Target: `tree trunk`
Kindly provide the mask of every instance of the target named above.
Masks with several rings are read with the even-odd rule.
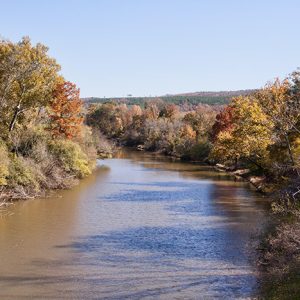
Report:
[[[11,132],[14,128],[15,124],[17,120],[17,118],[19,114],[21,106],[21,100],[16,107],[15,110],[14,114],[9,127],[9,131]]]
[[[249,158],[247,158],[248,161],[256,166],[261,170],[264,170],[264,168],[258,163],[253,159]]]
[[[238,167],[238,159],[239,158],[235,157],[235,163],[234,168],[237,169]]]

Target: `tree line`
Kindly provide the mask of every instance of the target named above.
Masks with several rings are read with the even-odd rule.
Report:
[[[183,105],[171,104],[160,99],[156,99],[146,102],[144,107],[137,105],[128,105],[124,103],[107,102],[102,104],[90,104],[88,110],[85,123],[100,131],[108,137],[114,139],[127,146],[138,146],[150,151],[155,151],[185,159],[208,161],[214,163],[221,163],[233,168],[249,168],[251,172],[263,175],[273,184],[289,183],[299,178],[300,140],[300,73],[296,71],[283,81],[278,79],[262,88],[248,95],[243,95],[232,98],[228,105],[209,105],[199,104],[188,109]]]
[[[201,92],[183,94],[173,95],[167,95],[159,97],[123,97],[109,98],[89,97],[83,99],[85,103],[94,104],[99,104],[109,102],[119,103],[119,104],[123,103],[129,105],[138,105],[145,108],[146,103],[150,101],[155,100],[158,98],[167,103],[171,104],[191,106],[196,106],[199,104],[220,105],[224,105],[229,103],[230,99],[234,96],[240,95],[245,95],[253,93],[256,90],[241,90],[239,91]]]
[[[0,40],[0,119],[0,194],[1,199],[24,198],[40,195],[47,189],[65,188],[72,185],[77,179],[90,174],[95,165],[96,153],[103,145],[107,146],[103,138],[93,135],[91,129],[84,124],[84,107],[80,97],[80,92],[76,85],[66,80],[59,73],[60,67],[56,60],[48,55],[48,48],[42,44],[32,45],[30,38],[23,38],[20,42],[14,43],[7,40]]]

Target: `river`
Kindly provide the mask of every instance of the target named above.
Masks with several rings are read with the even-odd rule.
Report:
[[[251,258],[251,244],[255,242],[255,234],[265,223],[267,201],[249,187],[248,183],[236,182],[227,175],[213,171],[210,167],[189,163],[178,162],[148,154],[131,152],[120,154],[119,158],[98,161],[98,169],[72,190],[60,191],[49,198],[21,201],[10,207],[0,219],[0,299],[217,299],[248,299],[254,295],[258,288],[257,272]]]

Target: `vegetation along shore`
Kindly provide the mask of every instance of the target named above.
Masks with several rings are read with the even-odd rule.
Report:
[[[48,56],[48,48],[42,44],[32,45],[29,38],[23,38],[20,42],[16,43],[5,40],[0,41],[0,114],[1,118],[0,145],[0,200],[3,204],[9,200],[30,198],[43,195],[46,190],[68,188],[75,184],[77,180],[90,174],[95,166],[98,154],[104,155],[112,150],[104,137],[94,132],[84,124],[84,107],[79,95],[79,90],[76,85],[68,81],[59,74],[60,67],[56,60]]]
[[[269,194],[273,198],[272,211],[279,222],[264,239],[259,256],[259,263],[264,274],[268,273],[278,280],[285,274],[295,274],[292,278],[299,278],[300,246],[299,234],[300,228],[299,200],[300,196],[300,73],[296,71],[283,81],[277,80],[268,84],[262,89],[241,92],[229,100],[227,93],[221,94],[180,95],[176,97],[166,97],[146,99],[135,99],[131,101],[109,100],[93,101],[93,97],[85,101],[80,99],[79,88],[61,75],[59,63],[48,55],[48,48],[42,44],[32,45],[30,38],[23,38],[18,44],[5,40],[0,40],[0,113],[1,117],[0,146],[0,200],[3,206],[9,200],[31,198],[43,195],[49,190],[69,188],[75,184],[77,180],[90,174],[95,167],[97,157],[106,157],[111,155],[115,145],[133,147],[145,151],[154,151],[186,160],[199,161],[213,164],[247,178],[263,192]],[[216,97],[210,101],[204,97]]]

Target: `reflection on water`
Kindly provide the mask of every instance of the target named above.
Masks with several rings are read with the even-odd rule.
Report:
[[[0,219],[0,298],[11,299],[57,298],[62,299],[178,299],[247,298],[255,293],[257,286],[255,269],[251,264],[247,247],[253,233],[261,226],[265,216],[266,200],[260,198],[245,183],[235,182],[226,175],[212,171],[209,167],[173,161],[139,153],[123,153],[120,158],[100,161],[98,170],[72,190],[59,192],[55,197],[17,203],[14,207],[9,208],[14,215]]]

